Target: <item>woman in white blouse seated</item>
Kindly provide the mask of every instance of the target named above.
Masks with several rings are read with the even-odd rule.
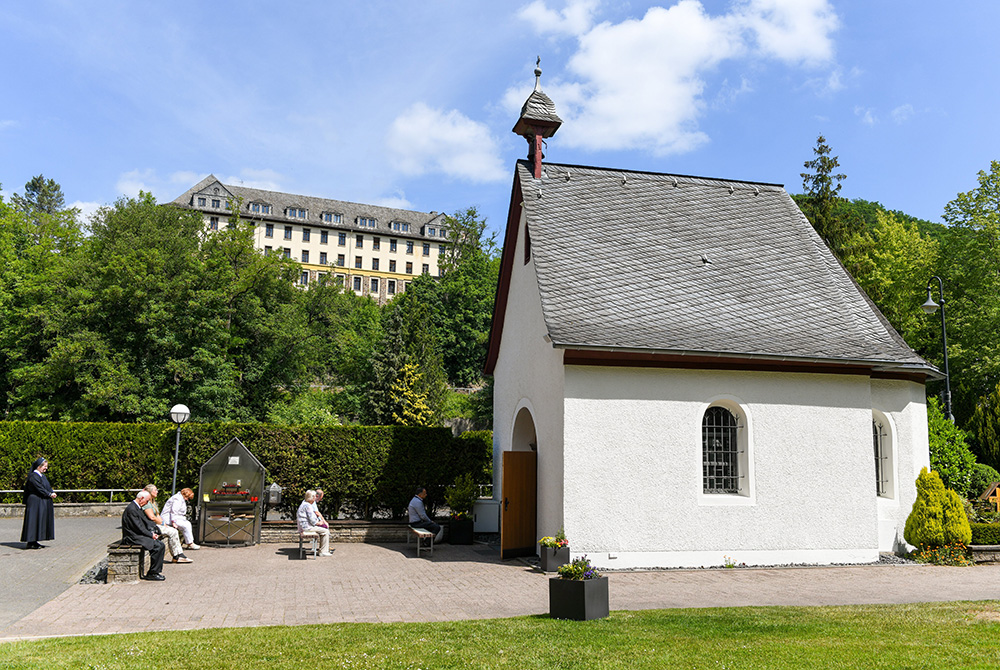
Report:
[[[200,549],[200,546],[194,543],[192,526],[186,517],[187,509],[187,502],[195,497],[191,488],[184,488],[168,499],[161,511],[161,515],[164,525],[168,525],[178,529],[183,535],[185,549],[193,550]]]

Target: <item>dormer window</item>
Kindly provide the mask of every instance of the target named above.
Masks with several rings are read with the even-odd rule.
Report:
[[[289,218],[293,218],[306,219],[306,210],[302,208],[297,208],[293,207],[286,210],[286,216]]]
[[[358,217],[357,222],[359,226],[372,228],[376,228],[376,222],[375,218],[369,217]]]
[[[324,212],[322,216],[322,220],[327,223],[342,223],[343,215],[341,214],[329,212]]]
[[[205,197],[198,197],[197,200],[197,204],[202,207],[206,206],[207,201]]]
[[[270,214],[271,209],[270,205],[265,204],[261,203],[251,203],[248,205],[248,209],[251,213],[258,214]]]
[[[433,237],[434,236],[436,235],[436,230],[434,227],[430,227],[429,230],[428,234]]]
[[[439,236],[443,238],[447,238],[447,232],[445,228],[441,228],[440,230],[439,228]]]
[[[399,232],[410,232],[410,223],[398,222],[392,222],[392,230]]]

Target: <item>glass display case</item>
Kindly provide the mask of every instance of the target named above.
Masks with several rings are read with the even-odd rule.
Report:
[[[258,543],[260,539],[261,517],[266,470],[240,440],[234,438],[202,465],[200,473],[199,496],[199,535],[201,544],[214,545],[249,545]]]

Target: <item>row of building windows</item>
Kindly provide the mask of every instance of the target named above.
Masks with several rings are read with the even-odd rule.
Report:
[[[303,263],[311,263],[311,253],[307,250],[302,250],[298,260]],[[326,265],[330,264],[327,252],[319,252],[318,265]],[[346,267],[346,259],[344,254],[338,254],[335,261],[335,265],[339,267]],[[380,259],[374,257],[371,261],[371,270],[375,271],[379,271],[381,267]],[[357,269],[363,269],[363,256],[354,256],[354,267]],[[397,272],[397,261],[393,260],[388,260],[388,272]],[[413,274],[414,262],[405,262],[405,274]],[[421,265],[421,270],[423,274],[430,274],[430,265],[425,263]],[[281,250],[283,257],[288,258],[292,258],[290,249],[285,248]],[[265,253],[273,253],[274,249],[270,246],[264,246]]]
[[[211,201],[211,207],[217,209],[223,208],[227,210],[231,208],[228,200],[222,200],[218,198],[213,198]],[[207,197],[198,197],[198,206],[203,207],[207,207]]]
[[[738,416],[727,408],[720,406],[711,406],[706,411],[702,419],[703,490],[704,494],[745,494],[747,490],[745,483],[748,468],[747,439],[745,433],[741,436],[740,431],[743,427]],[[873,416],[872,425],[875,471],[875,490],[878,497],[894,497],[892,482],[892,452],[885,423],[880,417]]]
[[[258,202],[249,202],[247,206],[247,211],[254,214],[271,215],[273,210],[270,204]],[[298,207],[288,207],[284,213],[287,218],[303,220],[308,219],[308,210]],[[320,214],[320,220],[327,223],[338,224],[343,223],[343,213],[325,211]],[[376,217],[360,216],[355,219],[356,225],[367,228],[377,228],[377,221]],[[397,221],[392,221],[391,229],[398,232],[409,233],[411,229],[411,223]],[[230,201],[219,198],[211,198],[211,207],[217,209],[221,208],[230,209]],[[428,231],[430,236],[447,237],[447,228],[430,227]],[[209,198],[202,196],[197,196],[197,203],[199,207],[209,207]]]
[[[301,242],[310,242],[312,230],[304,227],[301,232]],[[274,224],[265,224],[265,238],[274,238]],[[329,231],[321,229],[319,239],[320,244],[327,244],[329,240]],[[292,240],[293,226],[284,226],[283,239]],[[347,233],[341,232],[338,235],[338,246],[347,246]],[[364,248],[364,235],[358,234],[355,238],[355,248]],[[381,237],[372,237],[372,250],[381,250]],[[414,241],[405,241],[406,254],[414,254]],[[398,243],[396,239],[389,239],[389,252],[397,252]],[[422,254],[428,256],[431,252],[431,243],[422,243]],[[438,253],[443,255],[446,251],[446,244],[438,244]]]
[[[383,280],[387,296],[393,296],[397,293],[397,289],[405,290],[406,282],[399,282],[393,279],[383,279],[371,277],[368,280],[367,288],[369,293],[377,295],[379,293]],[[351,288],[355,291],[360,293],[365,289],[365,279],[361,276],[355,275],[352,279]],[[300,285],[307,286],[310,282],[310,273],[307,271],[302,271],[299,281]],[[316,283],[324,283],[331,280],[328,273],[321,272],[317,274]],[[346,275],[336,274],[333,279],[342,286],[346,280]]]

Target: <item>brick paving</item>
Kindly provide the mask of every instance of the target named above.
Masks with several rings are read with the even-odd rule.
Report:
[[[520,561],[500,561],[495,549],[481,545],[436,547],[433,555],[416,558],[412,544],[332,544],[333,557],[297,560],[297,545],[266,544],[239,548],[206,548],[191,553],[192,565],[165,565],[166,581],[131,584],[74,584],[0,629],[0,639],[209,628],[344,622],[441,621],[534,615],[547,613],[547,577]],[[852,567],[659,571],[610,574],[611,609],[632,609],[766,605],[826,605],[1000,599],[1000,565],[954,568],[914,565]]]

